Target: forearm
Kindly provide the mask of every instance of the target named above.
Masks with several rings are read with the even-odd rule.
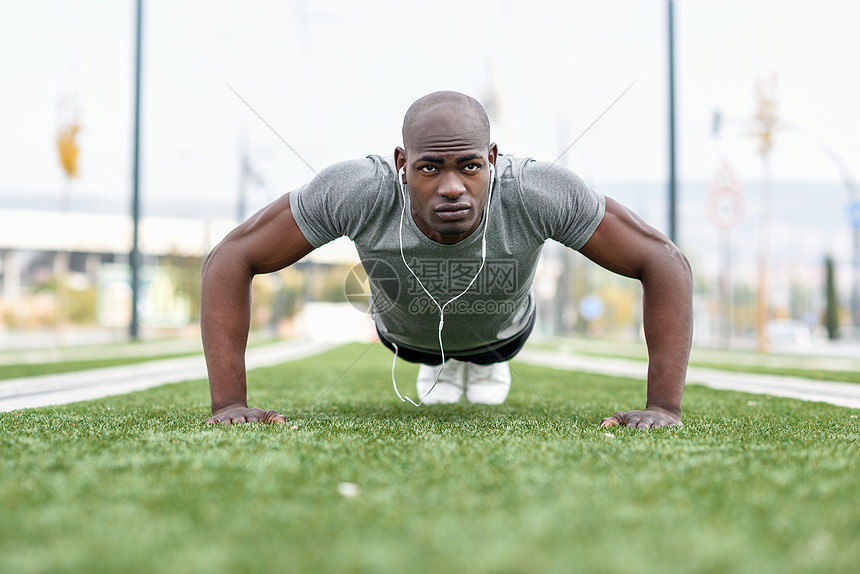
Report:
[[[201,332],[209,379],[212,413],[231,405],[247,406],[245,365],[244,358],[250,322],[250,287],[252,275],[249,270],[235,266],[225,254],[216,249],[207,260],[203,270],[201,309]]]
[[[660,408],[680,415],[681,405],[692,338],[693,322],[692,299],[692,275],[686,258],[675,247],[666,245],[668,258],[661,258],[660,263],[644,273],[642,278],[643,290],[643,322],[649,357],[646,408]]]

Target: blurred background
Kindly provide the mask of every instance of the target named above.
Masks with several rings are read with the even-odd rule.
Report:
[[[577,172],[595,189],[622,202],[674,239],[692,261],[696,283],[696,345],[754,350],[857,354],[860,349],[859,249],[860,201],[855,176],[860,170],[860,84],[852,71],[860,46],[860,5],[841,1],[702,0],[512,1],[361,2],[144,0],[139,20],[136,0],[6,2],[0,24],[0,349],[198,335],[200,269],[206,253],[237,223],[333,162],[375,154],[389,155],[399,143],[402,114],[417,97],[448,88],[473,95],[487,107],[500,152],[561,163]],[[285,271],[254,280],[253,329],[279,336],[358,338],[372,334],[366,315],[351,310],[344,290],[358,260],[348,241],[338,240]],[[639,284],[598,269],[579,256],[550,243],[536,278],[540,335],[586,335],[612,340],[638,340],[642,336]],[[283,137],[295,153],[257,117],[256,112]]]

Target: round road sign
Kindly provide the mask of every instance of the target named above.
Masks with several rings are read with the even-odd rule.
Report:
[[[739,193],[725,192],[711,193],[708,199],[708,215],[711,222],[716,226],[723,229],[728,229],[734,227],[742,220],[743,214],[743,199]]]

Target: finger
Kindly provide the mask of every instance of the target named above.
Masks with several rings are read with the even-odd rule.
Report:
[[[276,424],[282,424],[288,422],[288,417],[277,412],[278,411],[270,410],[266,412],[265,421]]]
[[[605,418],[601,421],[601,426],[610,427],[612,426],[623,425],[625,421],[625,417],[626,413],[620,411],[615,413],[609,417]]]
[[[625,425],[629,428],[639,428],[638,424],[639,425],[642,419],[640,415],[633,415],[628,418]]]
[[[635,428],[642,430],[648,429],[654,426],[654,420],[649,417],[642,417],[637,421]]]
[[[208,425],[230,425],[229,420],[223,420],[220,418],[213,416],[206,419],[205,423]]]
[[[260,411],[256,410],[252,410],[245,414],[244,418],[245,422],[252,423],[257,423],[261,421]]]
[[[650,421],[650,428],[658,428],[670,425],[672,422],[671,420],[664,417],[656,417]]]
[[[212,425],[218,425],[229,424],[229,420],[222,419],[222,415],[214,415],[206,419],[205,423]]]

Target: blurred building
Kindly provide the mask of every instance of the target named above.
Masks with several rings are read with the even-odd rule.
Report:
[[[129,255],[131,249],[132,223],[128,216],[116,214],[48,211],[31,209],[1,209],[0,214],[0,327],[40,327],[76,321],[75,311],[83,304],[97,324],[108,327],[126,327],[129,321],[131,301]],[[143,217],[140,226],[140,247],[143,254],[141,311],[143,325],[156,328],[181,328],[193,320],[196,312],[200,268],[204,257],[237,223],[229,219],[204,220],[187,217]],[[358,257],[349,241],[336,241],[303,260],[303,267],[321,267],[358,263]]]

